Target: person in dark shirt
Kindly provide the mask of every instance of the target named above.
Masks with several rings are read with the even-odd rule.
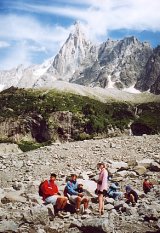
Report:
[[[84,192],[83,185],[84,184],[79,183],[76,190],[78,193],[83,193]]]
[[[132,203],[132,206],[135,206],[137,202],[138,198],[138,194],[128,185],[126,187],[126,191],[125,196],[127,200],[126,202],[127,204]]]

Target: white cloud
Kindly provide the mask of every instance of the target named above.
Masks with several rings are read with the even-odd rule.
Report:
[[[68,17],[73,19],[77,19],[82,21],[89,31],[90,35],[96,38],[98,36],[105,35],[108,30],[120,29],[151,30],[155,31],[156,30],[160,31],[160,16],[159,12],[160,6],[160,0],[152,0],[152,2],[149,0],[74,0],[74,2],[69,0],[67,1],[61,1],[68,3],[67,7],[38,5],[30,4],[25,4],[24,7],[26,11],[41,13],[45,13]],[[84,5],[83,7],[79,7],[78,3],[79,4]]]
[[[16,67],[21,64],[24,64],[22,65],[27,66],[31,64],[31,59],[30,54],[27,47],[26,48],[25,42],[24,44],[23,42],[19,44],[13,48],[8,52],[7,56],[2,59],[1,58],[0,67],[2,69],[10,69]]]
[[[70,31],[70,28],[66,28],[56,25],[47,25],[45,26],[38,21],[32,17],[24,16],[8,15],[10,16],[0,16],[0,38],[11,42],[12,46],[10,46],[10,51],[3,56],[3,60],[1,57],[0,68],[2,69],[11,68],[20,64],[28,65],[34,63],[34,53],[41,52],[47,53],[51,56],[54,56],[66,39]],[[0,46],[9,46],[9,44],[0,41]]]
[[[15,3],[11,6],[17,9],[32,13],[41,13],[44,18],[46,14],[61,16],[75,20],[80,20],[84,29],[90,37],[91,39],[100,40],[103,36],[107,37],[107,32],[110,30],[122,29],[135,30],[145,30],[160,31],[160,13],[159,15],[160,4],[159,0],[136,0],[64,0],[60,0],[56,2],[66,3],[65,4],[56,6],[50,5],[21,4]],[[66,39],[72,27],[68,27],[68,28],[56,25],[45,25],[31,16],[9,14],[11,15],[0,15],[0,48],[9,46],[9,42],[13,46],[8,55],[1,63],[1,67],[9,67],[12,62],[15,66],[20,63],[29,64],[33,62],[33,53],[39,52],[43,52],[46,54],[51,54],[54,56]]]
[[[6,48],[10,46],[10,44],[8,42],[4,41],[0,41],[0,50],[2,48]]]

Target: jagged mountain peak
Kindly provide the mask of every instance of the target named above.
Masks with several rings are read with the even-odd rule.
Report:
[[[139,90],[143,90],[141,82],[139,80],[145,72],[144,72],[148,60],[153,53],[153,50],[149,44],[150,43],[142,42],[134,36],[129,36],[119,40],[114,40],[110,38],[101,44],[95,45],[88,39],[83,31],[83,27],[79,22],[75,22],[72,28],[72,30],[67,39],[55,57],[40,65],[29,66],[28,68],[18,67],[12,71],[0,72],[0,81],[1,89],[9,87],[12,85],[20,87],[52,87],[54,81],[59,80],[67,81],[87,86],[95,87],[96,86],[106,88],[115,88],[125,90],[130,88],[134,90],[134,86]],[[149,65],[153,65],[152,61],[154,57],[151,58]],[[156,57],[159,63],[159,53],[157,53]],[[141,85],[134,85],[138,82]],[[145,83],[145,80],[141,81]]]
[[[71,35],[77,36],[78,37],[83,35],[85,38],[85,35],[79,22],[80,21],[76,21],[74,24],[73,28],[70,34]]]
[[[60,53],[63,49],[66,45],[69,50],[71,48],[67,46],[71,46],[72,46],[76,48],[79,47],[86,46],[91,44],[90,40],[88,39],[83,31],[83,30],[79,22],[77,21],[76,21],[73,27],[71,32],[68,37],[66,41],[62,47],[60,51]]]
[[[83,32],[79,23],[76,23],[72,31],[66,41],[63,45],[59,52],[56,56],[54,60],[53,65],[54,68],[58,74],[60,78],[67,80],[69,80],[77,69],[81,66],[87,55],[89,51],[92,46],[92,43],[88,40]]]

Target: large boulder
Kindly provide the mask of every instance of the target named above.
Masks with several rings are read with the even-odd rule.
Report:
[[[160,170],[160,164],[156,162],[152,162],[149,168],[150,172],[151,171],[159,172]]]
[[[145,174],[147,170],[146,169],[144,166],[136,166],[135,168],[134,166],[134,170],[138,175],[142,175]]]
[[[138,211],[138,214],[144,218],[144,220],[148,221],[150,220],[154,220],[154,221],[159,219],[160,218],[160,214],[155,207],[155,205],[149,205],[145,203],[142,203],[139,207],[137,211]]]
[[[17,202],[26,203],[26,201],[27,201],[25,197],[20,196],[20,193],[15,191],[16,192],[12,192],[5,194],[5,195],[1,200],[2,204],[10,203],[11,202],[12,203]]]
[[[120,162],[116,161],[118,162],[112,162],[111,167],[113,169],[121,170],[125,170],[128,169],[128,164],[127,163],[122,161]]]
[[[96,219],[87,220],[83,221],[82,225],[80,229],[81,230],[85,233],[90,233],[88,232],[97,233],[113,233],[114,231],[114,226],[112,226],[107,218],[103,219],[94,218]]]
[[[151,159],[144,159],[139,161],[138,162],[138,166],[144,166],[145,168],[149,168],[152,162],[155,162]]]
[[[40,206],[39,205],[37,206],[32,207],[29,211],[27,211],[23,214],[23,218],[25,222],[27,222],[32,223],[36,225],[40,224],[45,225],[49,224],[49,215],[47,206],[42,206],[44,205]]]
[[[10,220],[2,220],[4,221],[0,221],[0,231],[1,233],[8,232],[15,232],[13,233],[18,232],[18,223],[17,225],[14,221]]]

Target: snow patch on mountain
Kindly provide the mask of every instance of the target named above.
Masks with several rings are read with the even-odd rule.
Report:
[[[136,93],[134,94],[138,93],[142,93],[140,91],[135,88],[134,89],[134,85],[128,88],[124,88],[123,91],[131,93]]]
[[[116,83],[111,80],[111,75],[108,75],[108,84],[107,88],[114,88],[114,85]]]

